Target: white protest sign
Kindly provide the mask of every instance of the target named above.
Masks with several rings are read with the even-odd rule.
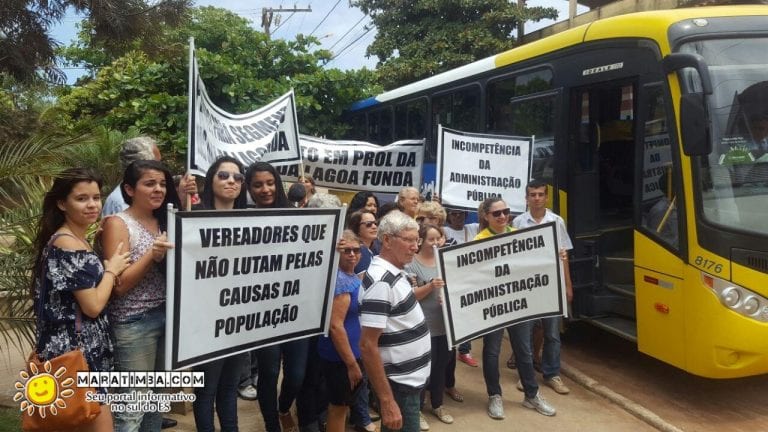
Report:
[[[421,183],[424,149],[423,140],[403,140],[384,146],[358,141],[334,141],[302,135],[300,141],[304,172],[300,172],[299,165],[284,166],[277,168],[284,180],[296,182],[298,175],[306,175],[313,178],[318,186],[339,190],[366,191],[381,193],[397,193],[404,187],[418,187]]]
[[[338,260],[334,250],[343,222],[343,208],[327,209],[268,209],[225,211],[201,211],[169,213],[169,238],[175,240],[175,248],[169,252],[166,330],[166,368],[176,370],[257,348],[324,333],[328,328]]]
[[[226,155],[236,158],[246,167],[257,161],[264,161],[276,165],[297,163],[300,159],[298,125],[293,91],[288,92],[262,108],[243,114],[231,114],[218,107],[210,100],[203,82],[199,75],[194,54],[194,46],[191,42],[191,60],[189,118],[188,168],[195,174],[204,175],[213,162],[221,156]]]
[[[439,263],[446,286],[443,290],[443,308],[449,346],[454,346],[515,323],[542,317],[563,315],[565,306],[565,288],[561,280],[561,271],[555,223],[547,223],[542,225],[463,244],[439,249]]]
[[[661,134],[646,137],[644,142],[643,163],[644,170],[642,175],[643,181],[643,189],[642,200],[647,201],[654,200],[665,194],[658,183],[660,179],[672,162],[670,140],[668,134]]]
[[[498,196],[503,198],[514,214],[526,211],[525,196],[525,186],[529,180],[533,137],[520,137],[462,132],[438,126],[437,186],[443,205],[468,210],[476,210],[479,204],[487,198]]]

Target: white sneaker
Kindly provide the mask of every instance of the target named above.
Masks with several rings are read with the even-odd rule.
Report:
[[[488,409],[487,412],[492,419],[501,420],[505,418],[504,414],[503,403],[501,395],[493,395],[489,397]]]
[[[534,409],[541,414],[547,416],[554,416],[556,412],[555,408],[550,405],[538,392],[535,397],[531,398],[524,398],[522,405],[527,408]]]
[[[252,385],[248,385],[248,386],[238,389],[238,394],[241,399],[246,400],[252,401],[257,399],[258,395],[257,389]]]
[[[420,431],[427,431],[431,428],[430,427],[426,420],[424,416],[420,412],[420,417],[419,421],[420,427]]]

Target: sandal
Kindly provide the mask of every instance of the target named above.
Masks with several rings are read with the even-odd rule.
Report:
[[[512,369],[516,369],[516,364],[514,356],[512,356],[507,360],[506,364],[507,368]]]
[[[463,395],[454,388],[450,388],[450,389],[446,388],[445,393],[452,399],[457,402],[463,402],[464,400]]]

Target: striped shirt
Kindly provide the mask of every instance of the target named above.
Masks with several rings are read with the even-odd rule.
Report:
[[[364,327],[383,329],[379,342],[379,350],[386,375],[391,381],[414,388],[421,388],[425,386],[430,373],[431,342],[430,335],[423,313],[404,272],[379,256],[374,257],[363,281],[364,292],[362,298],[360,323]]]

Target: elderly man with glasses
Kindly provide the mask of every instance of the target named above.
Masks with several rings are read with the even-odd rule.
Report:
[[[420,427],[420,394],[426,383],[430,373],[431,340],[424,315],[403,269],[406,264],[411,262],[418,249],[419,227],[415,220],[400,211],[393,211],[382,218],[378,227],[378,237],[381,242],[380,255],[374,257],[364,279],[360,321],[362,326],[360,346],[363,363],[380,403],[382,419],[382,430],[401,430],[407,432],[418,432]]]

